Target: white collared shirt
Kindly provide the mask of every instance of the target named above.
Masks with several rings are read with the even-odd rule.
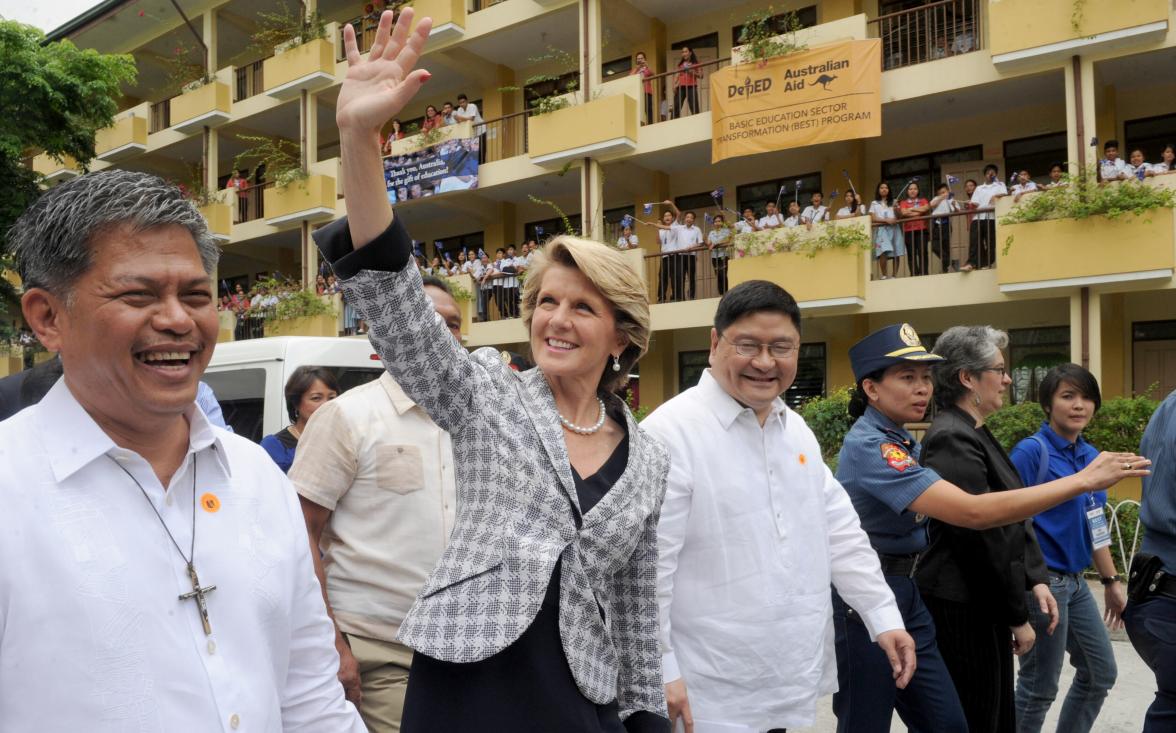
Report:
[[[365,730],[355,708],[342,697],[333,632],[313,569],[303,517],[291,485],[258,445],[211,425],[194,403],[185,414],[190,424],[189,450],[165,491],[147,461],[132,451],[119,448],[74,399],[63,378],[41,402],[0,424],[0,499],[8,528],[0,539],[0,731],[84,731],[88,733],[250,731],[275,733]],[[195,564],[202,586],[217,586],[206,596],[212,635],[205,634],[195,602],[178,598],[193,589],[184,563],[152,508],[152,504],[186,555],[192,538],[194,477],[197,496]],[[150,504],[123,469],[137,478],[150,499]]]
[[[1127,161],[1120,157],[1113,160],[1103,159],[1100,163],[1100,175],[1103,180],[1117,180],[1121,174],[1129,176],[1133,174],[1133,169]]]
[[[681,248],[679,241],[684,226],[675,221],[671,224],[669,229],[658,229],[660,247],[663,254],[675,252]]]
[[[352,389],[316,410],[301,437],[289,476],[301,496],[333,512],[320,540],[328,594],[337,625],[344,632],[391,642],[442,552],[454,527],[456,499],[452,441],[385,371],[376,381]]]
[[[617,244],[618,248],[625,249],[635,248],[639,246],[639,241],[636,234],[631,234],[627,237],[622,234],[619,238]]]
[[[767,215],[758,220],[758,225],[760,229],[783,226],[784,218],[779,214],[770,214],[772,215]]]
[[[810,205],[805,208],[801,215],[801,219],[806,222],[816,223],[828,220],[828,208],[824,205],[817,207]]]
[[[1014,196],[1038,190],[1038,185],[1033,181],[1031,180],[1025,183],[1018,183],[1013,186],[1011,192]]]
[[[970,200],[972,204],[979,208],[987,208],[993,206],[993,200],[998,196],[1008,195],[1008,190],[1004,182],[997,180],[990,183],[979,184],[974,191]],[[995,218],[994,212],[983,212],[975,215],[975,220],[991,220]]]
[[[705,243],[702,231],[697,225],[683,225],[678,235],[678,241],[679,249],[684,250],[701,246]]]
[[[750,233],[758,230],[753,227],[758,225],[758,223],[748,223],[745,219],[741,219],[734,224],[736,232],[741,234]]]
[[[670,449],[671,466],[658,529],[660,634],[665,682],[684,677],[696,726],[703,722],[733,726],[722,730],[754,732],[773,727],[804,727],[813,725],[817,698],[837,690],[830,584],[860,613],[872,638],[884,631],[903,628],[903,620],[850,500],[822,460],[817,440],[804,421],[778,398],[763,428],[754,414],[726,393],[707,369],[697,385],[657,408],[641,425]]]

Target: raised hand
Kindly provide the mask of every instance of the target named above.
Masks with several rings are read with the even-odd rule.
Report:
[[[401,111],[430,76],[425,69],[414,69],[429,36],[432,22],[430,18],[422,18],[413,32],[409,32],[415,12],[410,7],[403,9],[393,28],[394,12],[386,11],[382,14],[369,56],[365,61],[358,51],[354,27],[349,24],[344,28],[344,45],[349,67],[338,96],[336,121],[341,133],[377,134],[381,127]]]

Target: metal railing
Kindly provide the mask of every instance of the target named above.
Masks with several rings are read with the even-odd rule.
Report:
[[[982,0],[942,0],[916,8],[883,15],[868,22],[882,41],[883,69],[888,70],[922,63],[978,50],[983,47]]]
[[[1108,527],[1111,536],[1116,543],[1123,566],[1116,570],[1128,571],[1139,544],[1142,524],[1139,520],[1140,502],[1130,499],[1124,499],[1114,504],[1107,502],[1104,509],[1109,513],[1108,522]],[[1124,529],[1121,517],[1121,511],[1125,508],[1135,507],[1135,526],[1129,530]],[[1125,543],[1125,534],[1128,530],[1131,534],[1130,541]]]
[[[489,120],[474,129],[480,132],[480,163],[490,163],[528,153],[528,119],[530,115],[525,111]]]
[[[171,127],[170,118],[170,102],[173,97],[151,104],[149,110],[149,133],[156,133]]]
[[[264,89],[263,70],[265,58],[235,68],[234,102],[243,100],[261,93]]]
[[[995,236],[989,237],[989,232],[983,226],[971,227],[977,214],[991,213],[996,210],[992,207],[963,210],[946,214],[933,214],[911,217],[900,217],[894,225],[871,222],[872,241],[878,242],[878,229],[888,226],[898,227],[905,252],[900,258],[897,272],[880,273],[880,261],[876,259],[872,268],[872,279],[883,279],[883,275],[901,278],[940,274],[961,269],[975,253],[977,261],[973,265],[982,270],[981,263],[991,263],[994,268],[997,243]],[[904,223],[927,222],[926,234],[909,237],[902,231]],[[974,236],[976,240],[976,251],[972,253],[971,242]]]
[[[730,58],[724,58],[700,64],[693,69],[693,74],[676,69],[648,77],[644,82],[645,97],[641,111],[641,118],[644,125],[689,116],[710,110],[709,73],[730,64]],[[695,84],[687,84],[692,78]]]
[[[241,223],[264,218],[264,190],[274,185],[273,181],[251,186],[244,191],[237,193],[237,215],[235,223]]]
[[[668,253],[644,254],[645,263],[647,294],[650,303],[664,303],[688,301],[719,297],[728,290],[728,265],[733,253],[729,245],[720,245],[712,250],[708,247],[699,247]]]
[[[522,282],[515,278],[516,286],[506,287],[505,283],[510,283],[510,277],[491,277],[482,282],[477,279],[470,273],[463,276],[468,280],[467,289],[474,295],[475,319],[479,322],[504,320],[520,317],[520,299],[522,288]]]

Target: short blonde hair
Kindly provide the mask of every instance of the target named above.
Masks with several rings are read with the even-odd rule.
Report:
[[[529,335],[543,277],[549,266],[553,263],[576,269],[588,279],[612,306],[617,330],[628,342],[620,357],[620,371],[614,370],[611,363],[605,364],[598,387],[607,392],[616,392],[625,386],[632,368],[648,349],[651,331],[649,303],[644,282],[619,251],[598,242],[565,235],[553,238],[532,255],[534,259],[527,272],[522,292],[521,315]]]

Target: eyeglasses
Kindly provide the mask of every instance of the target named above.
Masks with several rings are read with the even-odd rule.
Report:
[[[723,336],[722,338],[732,345],[739,356],[746,357],[758,357],[765,347],[773,358],[782,359],[788,358],[797,353],[797,346],[793,343],[780,341],[767,344],[748,339],[742,339],[733,341]]]
[[[982,368],[976,371],[984,372],[988,372],[999,373],[1002,378],[1009,375],[1009,373],[1006,367],[1002,366],[997,367],[992,367]]]

